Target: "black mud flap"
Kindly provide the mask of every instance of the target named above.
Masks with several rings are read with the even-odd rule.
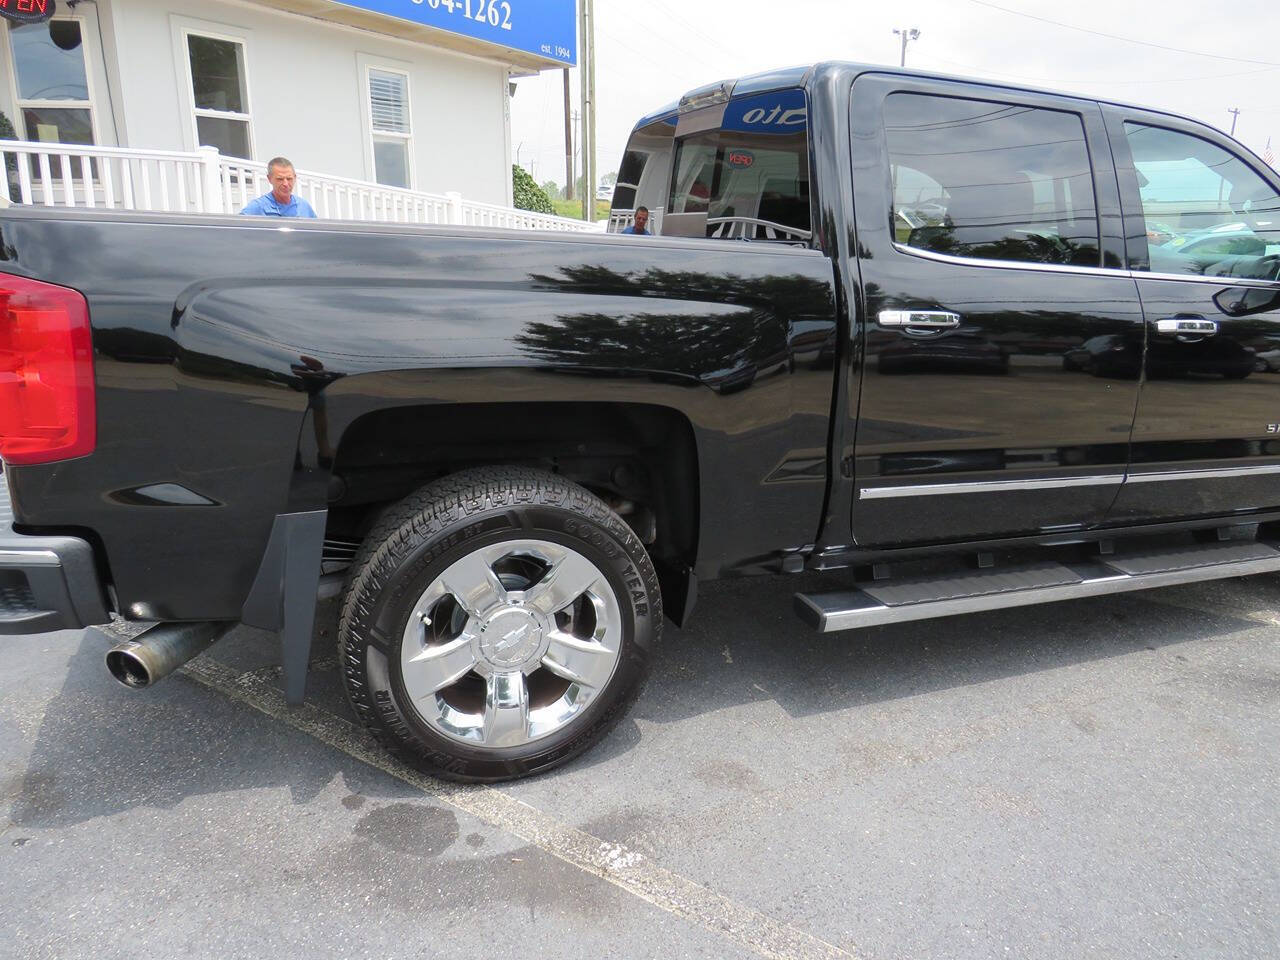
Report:
[[[303,702],[314,625],[327,511],[315,511],[277,515],[256,578],[242,609],[241,621],[250,626],[278,632],[280,638],[283,682],[287,702],[294,706]]]

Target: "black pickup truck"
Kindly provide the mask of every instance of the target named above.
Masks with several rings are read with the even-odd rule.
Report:
[[[570,235],[43,209],[0,213],[0,452],[5,462],[0,633],[22,633],[132,619],[156,626],[107,654],[113,673],[135,687],[152,683],[240,623],[279,633],[287,695],[302,699],[318,594],[343,592],[338,654],[354,711],[391,749],[443,777],[489,781],[546,770],[595,742],[635,697],[666,616],[680,624],[690,613],[700,579],[830,570],[830,591],[796,596],[797,613],[823,632],[1280,569],[1280,180],[1263,162],[1217,131],[1168,113],[987,83],[833,62],[700,88],[635,127],[614,199],[614,231],[645,205],[656,236]]]

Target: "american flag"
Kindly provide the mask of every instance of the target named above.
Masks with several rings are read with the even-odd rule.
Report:
[[[1269,137],[1264,153],[1263,158],[1267,164],[1274,167],[1275,162],[1271,144],[1271,140]]]

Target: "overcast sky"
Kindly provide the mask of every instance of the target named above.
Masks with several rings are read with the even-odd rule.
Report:
[[[897,65],[900,51],[895,27],[916,27],[922,34],[908,49],[908,67],[1052,88],[1169,109],[1230,130],[1232,106],[1241,109],[1236,137],[1261,155],[1269,137],[1279,158],[1280,152],[1280,0],[1237,0],[1208,4],[1200,0],[1074,0],[1069,4],[1032,0],[595,0],[598,104],[598,168],[601,175],[617,169],[630,130],[638,118],[702,84],[779,67],[832,59]],[[520,80],[512,108],[513,151],[538,180],[565,181],[562,74],[555,71]],[[572,91],[576,106],[580,83],[572,71]]]

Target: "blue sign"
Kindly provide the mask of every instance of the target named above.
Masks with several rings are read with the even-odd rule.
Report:
[[[458,35],[513,49],[568,66],[577,64],[576,19],[576,0],[334,0],[343,5],[383,14]]]

